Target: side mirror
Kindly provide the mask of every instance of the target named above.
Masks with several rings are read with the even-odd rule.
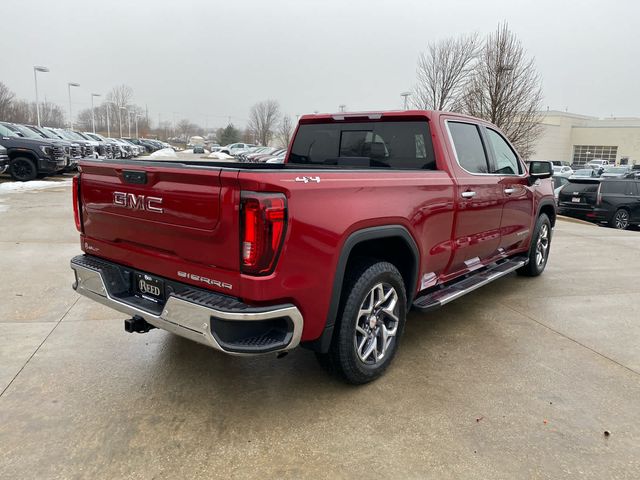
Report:
[[[553,173],[553,163],[546,161],[530,161],[529,164],[529,175],[528,179],[529,185],[533,185],[537,180],[544,179],[552,177]]]

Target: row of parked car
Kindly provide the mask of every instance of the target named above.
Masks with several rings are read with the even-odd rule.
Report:
[[[5,122],[0,122],[0,173],[8,171],[15,181],[28,181],[36,178],[76,170],[79,158],[98,158],[109,159],[132,158],[163,148],[169,145],[154,140],[127,138],[107,138],[99,134],[58,128],[43,127]]]
[[[570,178],[574,177],[601,178],[635,178],[640,177],[640,165],[618,165],[610,164],[606,161],[600,160],[595,160],[584,165],[570,165],[566,162],[554,161],[554,176]]]
[[[248,163],[284,163],[287,150],[286,148],[268,147],[242,143],[237,143],[224,146],[214,144],[209,147],[212,154],[219,154],[233,157],[238,161]]]

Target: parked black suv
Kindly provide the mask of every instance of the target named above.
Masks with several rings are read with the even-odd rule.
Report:
[[[0,142],[6,148],[10,161],[9,171],[14,180],[23,181],[34,180],[38,175],[43,176],[57,173],[65,168],[67,164],[66,152],[64,146],[55,143],[51,140],[30,138],[26,138],[20,133],[0,124]]]
[[[558,214],[582,219],[599,223],[605,223],[614,228],[625,229],[634,224],[640,224],[640,181],[633,179],[579,179],[575,178],[563,187],[559,194],[558,203]]]

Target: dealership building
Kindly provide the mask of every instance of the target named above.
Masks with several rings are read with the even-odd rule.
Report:
[[[550,110],[541,113],[542,119],[542,133],[536,144],[535,152],[530,159],[537,160],[559,160],[582,165],[594,159],[603,159],[615,164],[640,164],[640,117],[622,117],[600,118],[559,111]]]

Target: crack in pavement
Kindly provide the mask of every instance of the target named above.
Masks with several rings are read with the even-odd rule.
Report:
[[[62,316],[56,323],[49,333],[46,336],[29,357],[24,364],[14,376],[4,389],[0,393],[0,399],[4,394],[9,388],[31,360],[55,330],[59,326],[62,321],[68,314],[72,308],[76,305],[80,298],[79,296],[66,311]]]

